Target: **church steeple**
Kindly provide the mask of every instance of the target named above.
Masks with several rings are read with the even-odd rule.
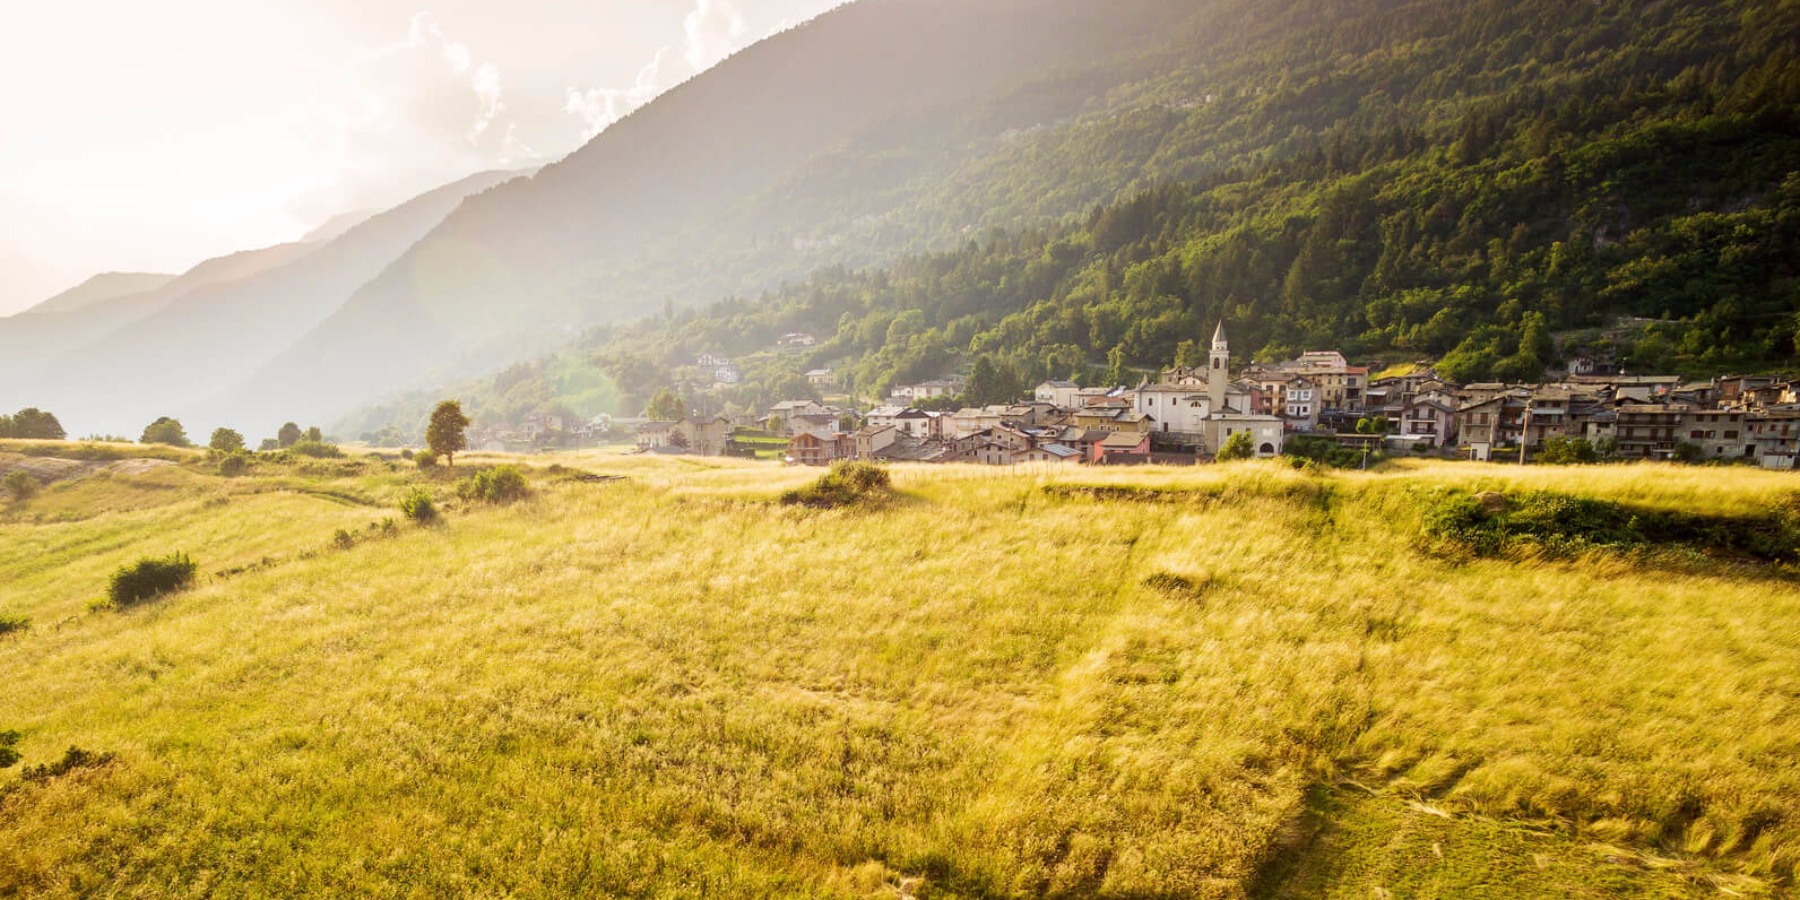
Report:
[[[1226,388],[1229,378],[1229,350],[1222,319],[1216,328],[1212,343],[1208,376],[1208,394],[1211,414],[1218,414],[1224,410],[1226,399]]]

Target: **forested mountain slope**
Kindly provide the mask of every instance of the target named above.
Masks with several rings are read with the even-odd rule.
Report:
[[[789,167],[755,163],[761,145],[721,120],[696,117],[698,98],[750,88],[729,73],[798,62],[860,4],[757,47],[659,101],[530,185],[563,201],[557,214],[522,187],[471,203],[310,340],[303,355],[350,368],[341,376],[401,385],[421,372],[452,373],[461,350],[484,338],[502,346],[468,361],[503,362],[506,333],[586,324],[797,280],[821,264],[872,265],[1013,230],[1083,225],[1066,217],[1161,186],[1194,202],[1153,216],[1157,229],[1062,252],[1063,266],[1103,251],[1109,283],[1057,297],[1055,281],[1010,279],[1006,297],[954,297],[984,330],[1003,312],[1046,301],[1102,310],[1100,332],[1052,340],[1102,357],[1136,328],[1127,356],[1148,355],[1170,327],[1143,321],[1182,307],[1195,319],[1223,311],[1255,318],[1254,347],[1361,335],[1396,323],[1361,307],[1383,297],[1408,308],[1397,328],[1407,331],[1453,306],[1422,345],[1440,352],[1495,315],[1507,299],[1403,294],[1467,284],[1497,236],[1511,253],[1548,252],[1577,236],[1598,251],[1650,237],[1644,215],[1730,216],[1768,209],[1793,161],[1796,7],[1771,0],[1590,3],[1354,0],[1332,4],[1214,0],[1181,8],[1106,4],[1166,24],[1111,54],[1092,53],[979,89],[969,83],[949,101],[906,106],[812,153],[789,153]],[[753,192],[749,173],[715,193],[684,179],[628,179],[641,143],[676,134],[685,122],[721,148],[743,147],[766,186]],[[1163,280],[1127,289],[1124,269],[1182,245],[1181,289]],[[389,353],[384,369],[359,369],[382,334],[423,329],[417,357]],[[616,197],[664,197],[646,218],[635,205],[591,200],[595,173],[613,173]],[[1591,271],[1557,289],[1609,309],[1648,301],[1588,297],[1601,289]],[[981,4],[959,24],[1032,4]],[[929,6],[896,0],[866,8],[921,14]],[[696,199],[749,192],[716,211]],[[1147,291],[1156,303],[1126,303],[1125,291]],[[804,109],[814,100],[803,91],[784,100]],[[1387,241],[1408,254],[1381,260]]]
[[[1078,147],[1137,155],[1119,170],[1157,171],[1167,179],[1051,228],[985,231],[959,248],[858,271],[830,267],[752,303],[735,299],[594,334],[587,357],[620,383],[628,413],[697,352],[743,354],[766,348],[783,332],[812,331],[825,340],[808,354],[753,368],[733,398],[754,405],[803,388],[801,370],[834,364],[867,393],[989,356],[1023,382],[1045,377],[1125,378],[1121,369],[1164,365],[1226,318],[1238,352],[1270,358],[1320,346],[1380,359],[1444,358],[1444,373],[1462,379],[1542,377],[1557,361],[1553,332],[1604,327],[1624,315],[1655,320],[1614,351],[1633,369],[1701,373],[1794,367],[1800,236],[1800,72],[1793,41],[1800,28],[1794,4],[1606,4],[1555,14],[1547,6],[1471,3],[1391,8],[1379,22],[1399,33],[1442,25],[1447,36],[1320,64],[1318,71],[1289,87],[1180,113],[1165,107],[1090,123],[1095,135],[1045,135],[1010,166],[987,158],[945,196],[1000,210],[1007,196],[1037,201],[1058,189],[1050,172],[1089,171],[1064,183],[1097,185],[1115,171]],[[516,412],[525,400],[591,415],[557,388],[513,372],[466,392]],[[1196,122],[1164,127],[1182,116],[1216,118],[1212,135],[1254,135],[1215,165],[1169,148],[1207,145]],[[1314,141],[1277,140],[1280,109],[1314,115]],[[1490,85],[1481,101],[1433,102],[1426,88],[1454,84]],[[1377,45],[1378,27],[1346,28],[1343,45]],[[409,427],[422,397],[382,412]],[[1529,41],[1502,36],[1552,20]],[[1306,42],[1295,38],[1286,58],[1311,59]],[[1490,48],[1460,63],[1450,48]],[[1378,107],[1417,115],[1376,115]]]
[[[807,218],[775,188],[816,168],[812,160],[835,147],[867,148],[867,167],[850,189],[873,193],[906,174],[884,171],[877,160],[886,153],[956,153],[979,129],[964,119],[996,93],[1046,72],[1136,53],[1191,15],[1188,0],[1137,0],[1104,4],[1063,0],[864,0],[766,40],[658,99],[534,179],[468,203],[293,351],[236,394],[303,408],[359,400],[376,384],[395,385],[521,356],[544,341],[566,341],[582,324],[635,317],[672,301],[682,306],[796,277],[836,255],[795,252],[793,234],[778,222]],[[848,212],[862,200],[833,191],[831,203]],[[747,228],[731,227],[733,209],[750,209]]]

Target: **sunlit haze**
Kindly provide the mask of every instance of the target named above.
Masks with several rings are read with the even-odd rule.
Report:
[[[510,3],[404,0],[188,0],[151,4],[125,0],[88,0],[13,7],[0,37],[0,80],[9,85],[5,137],[0,143],[0,315],[14,312],[97,271],[181,271],[206,257],[292,240],[338,214],[387,206],[475,171],[526,166],[559,158],[633,108],[749,43],[836,5],[834,0],[522,0]]]

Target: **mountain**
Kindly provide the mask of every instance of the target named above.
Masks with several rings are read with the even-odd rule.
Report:
[[[44,366],[95,338],[116,332],[150,315],[192,291],[211,285],[254,275],[300,258],[316,249],[313,245],[289,243],[212,258],[153,290],[88,302],[66,311],[19,315],[0,319],[0,408],[13,409],[29,405],[43,406],[33,395],[33,385]],[[91,387],[95,396],[111,388],[80,377],[77,384]]]
[[[351,211],[332,217],[304,235],[300,240],[305,243],[315,243],[331,241],[380,212],[377,208]]]
[[[77,277],[36,260],[0,250],[0,317],[28,308],[50,294],[64,288]]]
[[[1107,5],[1163,24],[1120,49],[965,92],[960,100],[892,110],[885,122],[808,155],[770,187],[665,234],[632,242],[614,233],[585,258],[555,264],[556,240],[536,234],[524,195],[498,193],[450,220],[414,254],[346,306],[342,324],[429,321],[433,349],[515,330],[506,322],[458,321],[468,292],[436,289],[423,250],[452,236],[488,252],[450,281],[508,297],[512,324],[548,308],[581,323],[679,308],[714,284],[714,300],[787,282],[759,305],[726,300],[699,312],[603,331],[557,365],[590,363],[639,403],[695,352],[753,353],[787,329],[833,336],[794,365],[841,364],[870,389],[991,356],[1027,378],[1167,363],[1185,340],[1202,340],[1220,317],[1234,320],[1234,343],[1264,357],[1320,345],[1405,359],[1445,356],[1449,370],[1474,378],[1542,373],[1556,362],[1552,332],[1598,333],[1621,315],[1655,321],[1616,350],[1642,366],[1692,372],[1794,366],[1800,215],[1800,8],[1773,0],[1549,2],[1350,0],[1333,4],[1210,0],[1156,21],[1156,4]],[[569,396],[557,385],[511,370],[486,382],[450,382],[512,407],[494,388],[552,406]],[[606,140],[655,136],[620,126],[533,183],[566,185],[602,154],[625,155]],[[796,373],[773,366],[737,393],[749,403],[792,383]],[[772,41],[742,54],[744,73],[775,59],[818,48]],[[578,300],[558,292],[549,275],[561,264],[587,272]],[[807,33],[846,34],[851,9],[813,22]],[[416,360],[370,379],[390,385],[430,366]],[[724,92],[748,83],[707,74],[689,87]],[[386,408],[404,428],[415,417],[418,394]],[[665,115],[695,101],[676,91],[644,112]],[[1054,31],[1068,5],[1046,4],[1034,23]],[[540,255],[530,267],[497,264],[516,248]],[[321,329],[315,347],[355,346]],[[512,224],[483,234],[484,216]],[[894,1],[887,12],[925,9]]]
[[[109,272],[95,275],[78,285],[26,309],[19,315],[40,315],[70,312],[101,302],[121,297],[153,291],[166,285],[177,277],[169,274]]]
[[[367,397],[376,385],[398,388],[513,360],[597,322],[628,319],[671,302],[678,307],[799,277],[837,253],[798,250],[790,221],[815,226],[812,197],[788,202],[782,187],[824,172],[823,161],[842,149],[904,146],[910,155],[899,170],[884,162],[883,150],[857,155],[863,174],[823,205],[862,213],[896,174],[955,152],[995,124],[970,118],[994,98],[1058,70],[1133,57],[1146,47],[1170,42],[1171,30],[1192,17],[1190,0],[1135,0],[1101,3],[1060,0],[863,0],[768,39],[665,94],[536,177],[471,200],[275,364],[229,394],[236,403],[258,399],[321,416]],[[1080,105],[1113,82],[1102,78],[1030,105],[1057,113]]]
[[[99,334],[22,381],[36,404],[57,410],[70,428],[127,431],[160,414],[202,415],[202,421],[223,421],[227,416],[237,427],[271,431],[283,421],[283,412],[256,403],[228,409],[209,409],[202,403],[224,386],[267,363],[333,312],[353,293],[436,225],[465,198],[527,173],[496,171],[477,174],[428,193],[352,227],[288,263],[234,279],[205,284],[114,330]]]

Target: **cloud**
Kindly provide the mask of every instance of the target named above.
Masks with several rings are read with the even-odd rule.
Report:
[[[640,69],[631,87],[568,88],[564,110],[583,122],[582,141],[586,142],[673,86],[711,67],[749,43],[746,20],[736,0],[696,0],[696,6],[683,17],[683,36],[678,53],[680,62],[671,62],[678,49],[673,45],[665,45]]]
[[[564,111],[580,118],[585,124],[582,135],[583,142],[590,140],[606,128],[653,99],[669,86],[671,75],[667,70],[667,61],[672,48],[665,46],[657,51],[648,63],[640,69],[632,86],[627,88],[592,88],[584,90],[568,88]]]
[[[326,161],[314,185],[289,201],[289,212],[304,221],[320,221],[349,209],[388,207],[476,171],[524,164],[539,159],[535,151],[518,137],[517,125],[506,107],[503,72],[495,63],[478,60],[467,44],[450,38],[432,15],[421,11],[411,18],[404,38],[366,53],[347,68],[340,84],[326,93],[333,96],[314,109],[311,133],[315,151]]]
[[[691,68],[697,73],[711,67],[742,47],[747,28],[743,15],[735,0],[698,0],[697,6],[684,17],[685,44],[683,56]]]

